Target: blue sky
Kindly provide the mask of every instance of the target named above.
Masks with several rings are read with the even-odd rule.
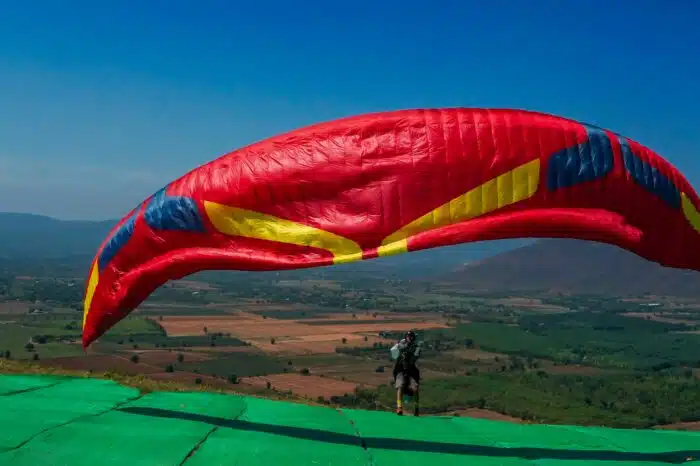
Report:
[[[52,1],[37,0],[30,2],[4,2],[0,16],[0,211],[34,212],[65,219],[104,219],[118,217],[164,184],[199,165],[242,145],[311,123],[364,112],[416,107],[464,106],[524,108],[558,114],[607,127],[650,146],[685,172],[697,189],[700,185],[700,33],[700,2],[692,0],[598,0],[382,1],[338,1],[250,2],[190,0]]]

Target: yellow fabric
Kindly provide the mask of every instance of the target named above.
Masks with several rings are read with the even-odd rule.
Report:
[[[693,228],[698,232],[700,232],[700,214],[691,201],[685,193],[681,193],[682,209],[684,215],[686,219]]]
[[[82,324],[83,328],[85,327],[85,323],[90,309],[91,304],[97,285],[99,281],[99,276],[98,261],[96,260],[91,271],[88,282],[84,303],[83,321]]]
[[[513,204],[532,197],[536,192],[539,186],[540,160],[536,159],[504,173],[453,199],[412,222],[384,239],[378,253],[381,257],[396,254],[408,252],[407,239],[411,236],[443,226],[454,224],[480,216],[505,206]]]
[[[362,259],[362,251],[359,245],[351,240],[329,232],[309,226],[261,213],[206,201],[204,205],[208,216],[214,226],[219,232],[233,236],[240,236],[304,246],[309,246],[327,250],[333,254],[335,264],[350,262]]]

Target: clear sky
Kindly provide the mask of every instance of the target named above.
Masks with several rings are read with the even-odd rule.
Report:
[[[0,211],[32,212],[68,219],[105,219],[120,216],[155,190],[195,167],[240,146],[299,126],[358,113],[414,107],[462,106],[523,108],[553,113],[607,127],[650,146],[686,173],[697,190],[700,186],[700,4],[698,0],[461,0],[447,1],[371,0],[222,1],[190,0],[14,1],[0,1]]]

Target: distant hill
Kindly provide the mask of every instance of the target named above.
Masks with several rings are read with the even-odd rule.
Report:
[[[640,295],[645,293],[674,296],[700,296],[700,273],[663,267],[620,248],[600,243],[562,239],[540,240],[531,245],[497,255],[476,263],[470,264],[448,275],[441,277],[441,281],[450,282],[466,289],[498,291],[515,290],[551,290],[578,293],[595,293],[615,295]]]
[[[100,244],[117,220],[105,221],[63,221],[40,215],[17,213],[0,213],[0,267],[4,260],[54,263],[56,259],[69,259],[80,267],[89,267],[90,261]],[[482,259],[531,243],[527,241],[512,240],[477,243],[441,248],[362,262],[297,272],[286,272],[285,275],[352,274],[379,276],[391,275],[398,278],[406,278],[443,274],[471,261]]]
[[[700,273],[665,268],[616,247],[598,243],[559,239],[555,240],[518,240],[483,242],[439,248],[345,265],[298,271],[282,272],[280,279],[295,276],[299,278],[322,275],[327,278],[422,278],[452,283],[466,289],[498,291],[515,290],[557,290],[566,292],[623,295],[637,295],[646,293],[682,296],[700,296]],[[48,271],[58,267],[83,274],[97,248],[116,221],[64,221],[38,215],[17,213],[0,213],[0,269],[36,271],[38,266]]]
[[[7,259],[50,259],[61,258],[78,255],[92,255],[116,221],[64,221],[38,215],[18,213],[0,213],[0,258]]]
[[[533,240],[508,240],[471,243],[431,249],[347,264],[323,268],[324,273],[335,271],[339,273],[354,273],[377,274],[391,273],[394,277],[407,279],[440,276],[463,266],[467,263],[483,260],[498,254],[513,250],[533,243]]]

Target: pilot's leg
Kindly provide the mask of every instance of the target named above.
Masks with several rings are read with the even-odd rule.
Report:
[[[399,372],[396,377],[395,382],[395,387],[397,392],[396,405],[396,412],[399,416],[403,414],[403,390],[405,379],[405,375],[403,372]]]
[[[414,370],[411,379],[413,385],[414,399],[414,415],[419,417],[419,404],[420,382],[420,373],[417,367],[414,367]]]

